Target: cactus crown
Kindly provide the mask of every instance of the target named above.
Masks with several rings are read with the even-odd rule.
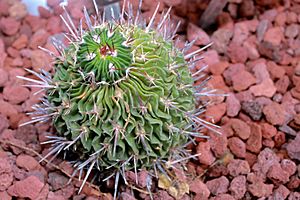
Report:
[[[206,94],[205,87],[193,88],[193,82],[198,78],[199,72],[191,73],[188,69],[194,67],[194,56],[199,53],[202,49],[184,56],[185,51],[194,43],[189,43],[181,50],[175,46],[173,40],[176,30],[172,31],[169,15],[170,10],[162,17],[158,25],[154,28],[153,23],[158,7],[147,26],[139,17],[139,11],[135,19],[130,11],[126,12],[124,7],[120,18],[109,22],[100,20],[97,6],[95,6],[98,19],[92,22],[85,8],[84,11],[87,27],[85,31],[81,25],[77,30],[71,20],[67,21],[62,17],[71,34],[66,36],[70,43],[69,47],[61,47],[62,43],[54,42],[54,46],[60,54],[56,56],[48,50],[41,48],[54,56],[54,67],[55,71],[53,76],[44,71],[40,74],[26,69],[41,79],[40,81],[24,77],[18,77],[33,83],[32,87],[40,87],[47,92],[41,103],[33,107],[36,117],[28,123],[51,120],[57,131],[57,136],[49,136],[49,141],[52,145],[51,151],[45,158],[63,151],[71,151],[78,156],[77,170],[89,169],[85,181],[93,168],[97,167],[102,172],[108,170],[116,175],[117,179],[121,174],[126,182],[125,171],[133,169],[136,173],[140,168],[152,169],[161,168],[162,165],[175,163],[191,155],[182,148],[189,138],[203,136],[198,131],[205,122],[197,117],[202,111],[202,107],[196,108],[195,103],[198,97]],[[66,11],[67,19],[71,19]]]

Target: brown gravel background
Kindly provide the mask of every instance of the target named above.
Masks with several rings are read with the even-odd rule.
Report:
[[[207,6],[209,0],[161,0],[162,4],[160,11],[173,5],[172,15],[174,20],[182,22],[178,37],[190,41],[199,38],[191,50],[196,50],[213,40],[214,45],[204,53],[205,59],[197,63],[197,67],[207,64],[211,78],[208,84],[221,91],[228,93],[228,97],[216,97],[213,104],[209,106],[204,118],[221,126],[223,135],[219,136],[209,131],[205,133],[211,137],[208,141],[199,139],[197,147],[193,147],[197,153],[201,153],[197,161],[189,162],[187,175],[180,178],[188,182],[191,194],[185,195],[180,199],[211,200],[255,199],[264,200],[293,200],[300,199],[300,70],[300,0],[230,0],[218,18],[217,23],[205,32],[196,25],[202,13]],[[51,59],[36,47],[43,46],[54,51],[49,36],[65,31],[59,16],[63,11],[58,5],[59,0],[47,0],[50,10],[39,7],[40,17],[29,15],[24,5],[17,0],[0,0],[0,200],[18,199],[59,200],[71,199],[78,200],[111,199],[111,184],[104,185],[103,194],[95,187],[86,185],[81,195],[76,194],[81,183],[76,179],[67,185],[72,168],[67,162],[56,159],[51,164],[39,163],[39,156],[47,153],[48,147],[39,145],[46,139],[45,135],[52,131],[47,124],[30,125],[19,128],[19,124],[29,119],[24,113],[31,110],[31,105],[38,101],[39,95],[33,95],[37,90],[22,87],[23,82],[16,79],[16,75],[27,75],[24,67],[36,70],[43,69],[51,71]],[[151,199],[145,192],[145,172],[139,172],[140,184],[132,187],[120,187],[122,200]],[[89,6],[88,1],[71,1],[68,7],[72,17],[78,21],[82,16],[82,4]],[[157,0],[144,0],[143,15],[147,18],[153,13]],[[153,185],[154,199],[173,200],[172,196]],[[135,9],[138,1],[132,0]]]

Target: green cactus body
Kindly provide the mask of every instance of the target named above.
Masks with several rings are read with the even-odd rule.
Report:
[[[187,141],[187,137],[181,132],[190,122],[183,113],[194,110],[195,105],[192,87],[182,87],[186,85],[192,85],[193,81],[182,53],[171,43],[165,40],[154,31],[147,32],[139,27],[131,26],[119,27],[113,24],[105,25],[85,34],[82,40],[70,46],[66,51],[66,60],[56,60],[53,80],[58,86],[54,89],[49,89],[47,97],[50,103],[61,108],[58,115],[53,120],[59,135],[76,142],[69,148],[78,149],[83,149],[80,156],[89,155],[99,152],[100,167],[107,167],[119,161],[120,165],[134,154],[138,161],[138,167],[150,167],[155,159],[167,159],[171,148],[183,145]],[[134,163],[128,162],[127,168],[132,168]],[[176,70],[174,66],[179,66]]]
[[[47,93],[41,102],[33,107],[35,111],[29,114],[37,115],[24,125],[37,122],[52,121],[58,136],[49,136],[49,141],[45,142],[52,145],[49,152],[44,159],[52,155],[57,156],[61,151],[72,152],[77,158],[75,166],[77,171],[88,169],[87,174],[83,182],[85,183],[92,169],[96,168],[102,172],[108,172],[114,174],[116,178],[116,188],[121,174],[126,184],[125,171],[143,169],[149,170],[158,169],[163,172],[163,166],[168,167],[192,157],[190,153],[184,149],[184,145],[195,137],[205,137],[199,131],[205,126],[210,129],[211,124],[197,117],[203,112],[205,107],[201,102],[195,105],[199,97],[212,94],[205,86],[206,79],[194,89],[193,84],[195,80],[202,80],[201,69],[191,74],[189,67],[194,69],[195,56],[210,45],[186,55],[184,54],[194,43],[187,43],[182,51],[172,42],[177,30],[172,31],[169,15],[170,10],[163,16],[157,26],[153,28],[153,21],[158,10],[158,6],[147,27],[138,16],[135,18],[129,10],[127,14],[128,21],[125,20],[124,7],[120,19],[108,22],[100,20],[93,25],[85,8],[84,12],[88,29],[83,31],[81,24],[77,30],[66,11],[68,22],[62,17],[70,31],[66,38],[70,41],[70,45],[65,48],[57,40],[53,43],[59,53],[59,56],[41,47],[41,49],[54,56],[54,75],[43,71],[39,74],[27,68],[27,71],[37,76],[40,80],[23,77],[18,78],[34,83],[28,86],[41,88]],[[95,6],[97,15],[99,17],[97,6]]]

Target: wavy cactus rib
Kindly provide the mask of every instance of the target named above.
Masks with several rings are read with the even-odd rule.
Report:
[[[163,170],[161,166],[167,162],[168,166],[192,157],[183,147],[189,140],[195,137],[206,137],[198,132],[204,126],[211,129],[213,125],[197,117],[203,112],[203,105],[195,107],[198,96],[213,95],[211,91],[202,85],[195,88],[193,84],[195,80],[202,79],[201,70],[191,74],[188,68],[194,68],[195,56],[208,46],[195,52],[185,55],[186,50],[191,47],[193,43],[187,43],[183,50],[176,47],[173,40],[179,25],[173,27],[169,15],[170,10],[163,16],[157,26],[153,27],[155,17],[158,7],[147,26],[141,18],[139,12],[134,18],[130,6],[126,13],[124,5],[121,18],[109,22],[101,20],[96,5],[97,20],[92,21],[84,8],[85,17],[88,28],[84,31],[81,24],[77,30],[66,11],[68,21],[61,16],[71,34],[64,34],[70,42],[69,46],[65,48],[57,40],[53,43],[60,55],[56,56],[48,50],[40,48],[55,57],[54,62],[55,73],[51,75],[44,71],[40,74],[28,69],[27,71],[37,76],[40,80],[31,79],[26,77],[18,77],[32,83],[31,87],[39,87],[47,93],[41,103],[34,106],[34,117],[26,124],[51,120],[57,131],[57,136],[49,136],[47,143],[52,144],[50,152],[44,157],[55,156],[64,151],[70,151],[78,155],[78,161],[75,166],[79,172],[88,167],[87,174],[82,184],[84,184],[93,168],[97,168],[102,172],[111,171],[118,181],[120,174],[126,183],[125,171],[145,168],[149,170],[157,168]]]

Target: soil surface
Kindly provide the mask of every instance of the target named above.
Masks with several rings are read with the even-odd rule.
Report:
[[[173,20],[182,22],[178,32],[178,38],[190,41],[197,39],[191,50],[197,50],[212,41],[214,45],[202,54],[205,58],[197,63],[197,69],[206,64],[210,67],[205,72],[212,76],[208,84],[228,96],[212,97],[213,102],[203,117],[207,120],[221,126],[222,136],[208,130],[204,132],[211,137],[207,140],[198,140],[197,145],[189,148],[200,154],[196,160],[188,162],[185,174],[177,171],[177,177],[180,183],[186,183],[190,193],[182,195],[179,199],[212,200],[256,199],[263,200],[293,200],[300,199],[300,34],[300,0],[228,0],[228,3],[214,25],[204,31],[196,24],[210,1],[206,0],[161,0],[161,12],[171,6]],[[60,0],[47,0],[50,10],[39,6],[40,16],[33,16],[27,13],[26,7],[17,0],[0,0],[0,200],[18,199],[51,200],[63,200],[70,199],[77,200],[112,199],[113,183],[109,182],[100,188],[90,182],[85,186],[81,194],[77,194],[81,183],[76,177],[68,183],[74,169],[69,163],[57,158],[50,163],[46,160],[39,163],[40,158],[48,153],[49,146],[39,144],[47,140],[45,136],[54,132],[48,124],[38,124],[19,127],[19,124],[30,120],[26,113],[32,110],[31,106],[38,101],[42,94],[34,95],[38,90],[21,86],[26,83],[16,78],[17,75],[29,75],[23,68],[51,71],[51,59],[46,53],[38,49],[38,45],[55,51],[51,43],[51,37],[67,30],[59,16],[64,11],[59,5]],[[140,183],[120,187],[120,198],[124,200],[143,199],[150,199],[145,183],[147,172],[141,171],[138,178]],[[164,190],[154,181],[151,189],[154,199],[172,200],[182,187],[178,186]],[[90,1],[71,1],[68,6],[71,16],[77,22],[83,17],[82,4],[92,7]],[[156,0],[144,0],[142,11],[146,19],[152,14],[156,6]],[[138,7],[138,0],[132,1],[134,10]]]

